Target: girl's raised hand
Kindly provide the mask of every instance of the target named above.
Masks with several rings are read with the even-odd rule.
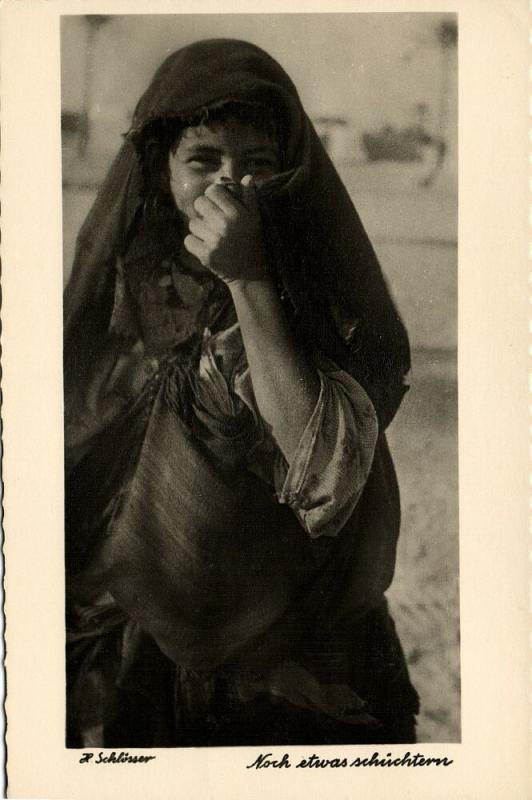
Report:
[[[198,215],[189,222],[189,232],[184,241],[184,245],[188,252],[196,256],[201,263],[228,284],[240,281],[263,280],[270,276],[265,251],[261,219],[255,185],[251,175],[245,175],[241,182],[241,199],[235,197],[227,187],[220,183],[211,184],[202,195],[195,200],[194,208]]]

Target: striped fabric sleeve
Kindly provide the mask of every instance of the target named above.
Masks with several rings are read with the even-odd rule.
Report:
[[[279,502],[290,505],[310,537],[335,536],[349,519],[363,490],[371,468],[378,432],[377,414],[364,389],[350,376],[337,369],[325,372],[319,369],[321,385],[318,401],[289,465],[279,452],[275,460],[274,482]]]
[[[205,367],[209,355],[209,369],[204,374],[205,390],[212,398],[209,406],[215,405],[226,414],[236,413],[242,403],[250,409],[256,422],[254,447],[249,451],[251,469],[274,487],[278,501],[291,507],[310,537],[335,536],[349,519],[363,490],[371,468],[378,432],[377,414],[368,396],[360,384],[330,360],[316,354],[314,364],[320,378],[320,391],[318,400],[289,465],[262,422],[254,397],[250,373],[245,359],[238,324],[231,329],[209,340],[202,361]],[[225,403],[213,396],[214,382],[225,387],[223,393],[228,395]]]

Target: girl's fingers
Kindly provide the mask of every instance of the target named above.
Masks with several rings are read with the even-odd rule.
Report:
[[[220,207],[213,202],[210,198],[203,194],[198,197],[194,202],[194,208],[198,214],[212,225],[221,224],[226,220]]]
[[[227,218],[233,220],[237,218],[242,209],[242,205],[230,192],[223,184],[212,184],[205,189],[204,197],[212,202],[216,207],[222,211]]]
[[[208,263],[209,253],[204,243],[194,235],[188,234],[184,240],[184,245],[187,251],[196,257],[201,262],[203,266],[208,267]]]
[[[203,242],[212,246],[217,245],[219,231],[216,226],[211,223],[211,226],[207,220],[196,218],[192,218],[189,223],[189,230],[195,237]]]

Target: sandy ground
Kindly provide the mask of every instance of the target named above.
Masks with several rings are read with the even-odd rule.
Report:
[[[410,390],[388,434],[397,469],[402,497],[403,520],[395,578],[389,593],[390,603],[405,649],[413,680],[420,694],[422,706],[418,729],[419,742],[448,742],[460,739],[460,702],[458,559],[458,488],[456,346],[457,281],[456,206],[452,173],[443,174],[431,190],[419,190],[418,183],[424,165],[367,165],[346,163],[338,167],[371,237],[411,337],[413,349],[413,367]],[[76,232],[93,200],[94,192],[83,175],[65,190],[63,231],[66,278],[70,269]]]
[[[388,595],[391,607],[406,654],[413,682],[422,698],[418,729],[419,742],[443,742],[460,741],[460,684],[458,554],[458,469],[456,360],[451,354],[434,351],[414,351],[411,387],[396,418],[390,427],[389,440],[398,475],[402,500],[402,524],[395,577]]]
[[[421,742],[460,741],[460,688],[458,530],[458,451],[456,358],[457,336],[457,210],[453,172],[443,173],[430,190],[420,190],[417,185],[424,165],[383,165],[344,165],[340,170],[371,237],[409,332],[413,349],[411,387],[388,433],[397,469],[402,499],[402,525],[395,578],[388,594],[414,682],[422,700],[417,734]]]

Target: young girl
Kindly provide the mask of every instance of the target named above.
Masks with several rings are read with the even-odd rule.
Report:
[[[277,63],[258,47],[237,40],[208,40],[185,48],[166,59],[136,108],[132,126],[79,235],[75,263],[65,295],[65,360],[67,635],[67,746],[155,746],[413,742],[417,701],[383,594],[392,580],[400,516],[397,484],[384,433],[400,404],[409,363],[408,341],[373,251],[347,193],[304,112],[292,82]]]

